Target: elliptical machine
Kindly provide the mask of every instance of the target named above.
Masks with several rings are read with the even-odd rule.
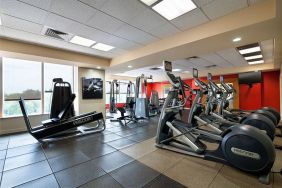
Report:
[[[261,182],[267,184],[269,183],[269,174],[275,160],[275,151],[271,140],[266,134],[256,128],[246,125],[239,125],[233,126],[227,129],[219,135],[205,130],[199,129],[197,124],[187,123],[177,119],[179,112],[184,106],[187,99],[185,93],[186,84],[182,81],[180,77],[176,77],[171,73],[172,69],[171,62],[164,61],[164,69],[166,72],[166,76],[173,87],[169,92],[164,104],[158,124],[156,139],[156,145],[157,147],[209,160],[223,163],[234,167],[246,172],[258,175]],[[202,141],[204,137],[218,142],[218,148],[215,150],[208,150],[206,145]],[[182,102],[180,105],[174,105],[180,95]],[[197,103],[194,99],[193,105]],[[173,105],[169,107],[170,103]]]

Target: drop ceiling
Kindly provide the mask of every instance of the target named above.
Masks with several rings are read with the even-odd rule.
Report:
[[[137,0],[0,0],[0,13],[2,24],[0,27],[0,37],[5,37],[23,41],[45,45],[103,57],[110,58],[116,57],[131,50],[145,46],[151,43],[182,32],[189,29],[218,18],[230,13],[248,7],[262,0],[194,0],[197,8],[177,18],[170,21],[167,20],[139,1]],[[116,48],[108,52],[104,52],[89,48],[72,44],[68,42],[50,38],[42,35],[42,29],[46,26],[64,32],[83,37],[116,47]]]
[[[189,58],[176,60],[172,61],[173,69],[180,69],[182,70],[173,73],[182,77],[187,78],[191,77],[192,68],[196,68],[200,71],[210,71],[227,68],[243,67],[248,66],[247,62],[239,53],[235,48],[228,49],[217,51],[213,53],[206,54],[200,55],[194,58]],[[121,71],[115,75],[121,76],[125,76],[132,77],[132,75],[138,76],[142,73],[148,76],[153,75],[154,81],[163,81],[168,79],[165,76],[163,69],[153,70],[151,69],[157,67],[162,67],[161,63],[156,65],[145,67],[140,68],[131,70],[128,67],[127,71]],[[263,58],[265,63],[269,63],[273,62],[274,39],[268,39],[270,40],[261,41],[260,44],[262,51]]]

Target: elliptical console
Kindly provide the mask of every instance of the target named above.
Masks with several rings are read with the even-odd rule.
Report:
[[[164,61],[166,76],[173,87],[169,92],[163,106],[162,112],[159,120],[156,138],[156,146],[162,148],[189,155],[227,164],[246,172],[258,175],[261,182],[267,184],[269,183],[269,173],[275,160],[275,150],[272,141],[265,133],[254,127],[247,125],[237,124],[228,128],[219,135],[206,130],[200,129],[197,124],[187,123],[177,119],[179,112],[184,106],[187,99],[185,95],[185,84],[180,77],[175,77],[171,72],[171,62]],[[207,138],[218,143],[218,148],[215,150],[208,150],[206,145],[202,142],[203,138]],[[182,99],[182,104],[174,103],[179,97]],[[171,104],[177,104],[172,107]],[[192,102],[196,103],[197,101]]]

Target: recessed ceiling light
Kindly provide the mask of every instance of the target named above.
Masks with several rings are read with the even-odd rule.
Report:
[[[78,36],[74,36],[70,41],[72,43],[88,47],[92,46],[95,42],[95,41],[88,39]]]
[[[132,68],[132,66],[130,65],[128,65],[128,68]]]
[[[250,60],[264,57],[261,55],[256,55],[254,56],[249,56],[245,57],[244,56],[245,60]]]
[[[171,20],[184,14],[198,7],[193,3],[193,1],[191,0],[164,0],[152,7],[156,12],[157,12],[164,17],[169,20]]]
[[[237,37],[233,39],[233,42],[237,42],[241,41],[241,37]]]
[[[115,47],[101,43],[96,43],[98,44],[95,44],[92,48],[103,51],[109,51],[113,49]]]
[[[99,66],[95,68],[100,69],[102,68]]]
[[[258,64],[264,63],[264,60],[260,60],[256,61],[248,62],[249,65]]]
[[[141,0],[143,3],[149,6],[150,6],[159,0]]]
[[[261,51],[261,50],[260,46],[255,46],[257,47],[254,47],[246,49],[239,50],[239,53],[242,54],[246,54],[256,52]]]
[[[179,72],[183,69],[172,69],[173,72]]]

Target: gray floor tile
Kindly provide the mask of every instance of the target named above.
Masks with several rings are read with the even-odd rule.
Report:
[[[44,148],[43,148],[47,158],[49,159],[70,153],[72,153],[78,150],[78,146],[77,148],[74,143],[70,143],[68,144],[64,143],[60,142],[62,143],[55,143],[52,145],[45,146]]]
[[[30,153],[14,157],[13,157],[6,159],[5,163],[4,170],[5,171],[13,169],[24,166],[28,165],[45,160],[46,159],[44,154],[43,151],[38,151],[36,152]]]
[[[15,188],[59,188],[59,186],[54,176],[55,175],[49,175],[44,177],[43,177],[26,183],[18,186]]]
[[[144,188],[184,188],[187,187],[169,178],[164,175],[161,174],[161,175],[156,178],[144,186]]]
[[[111,176],[123,186],[126,187],[130,188],[135,187],[141,187],[145,185],[151,181],[159,175],[161,174],[158,172],[144,165],[139,162],[135,161],[128,164],[110,173]]]
[[[42,150],[42,149],[40,144],[31,144],[33,145],[28,145],[20,147],[9,149],[8,148],[6,158],[12,157],[25,154],[30,153],[37,151]]]
[[[114,134],[116,134],[123,137],[131,136],[132,135],[137,134],[136,130],[132,129],[128,130],[122,131],[121,132],[117,132]]]
[[[5,159],[7,150],[1,150],[0,153],[0,160],[3,159]]]
[[[122,138],[111,142],[109,142],[107,144],[115,148],[116,149],[121,149],[123,148],[134,144],[138,142],[135,142],[135,141],[124,138]]]
[[[0,172],[4,171],[3,170],[4,164],[4,160],[0,160]]]
[[[130,140],[132,140],[136,142],[141,142],[145,140],[149,139],[155,136],[155,133],[145,132],[141,132],[143,133],[139,133],[134,135],[132,135],[128,137],[124,137]]]
[[[7,143],[3,142],[5,143],[0,143],[0,152],[2,150],[6,150],[8,146],[8,143]]]
[[[0,143],[8,143],[10,138],[10,136],[0,136]]]
[[[98,143],[94,144],[90,144],[86,145],[80,147],[80,151],[81,151],[87,156],[91,159],[99,157],[113,152],[117,150],[116,149],[106,144]]]
[[[23,184],[28,182],[48,175],[52,173],[51,169],[49,166],[47,161],[44,161],[30,165],[22,167],[8,171],[3,172],[2,180],[1,184],[1,188],[7,188],[12,187]]]
[[[81,186],[79,187],[81,188],[102,188],[100,187],[109,188],[122,188],[122,186],[109,175],[107,174],[105,175],[104,175],[96,179],[85,184]]]
[[[38,143],[38,141],[32,137],[31,136],[26,138],[14,140],[11,138],[9,142],[8,148],[12,148],[28,145]]]
[[[116,152],[111,153],[107,155],[105,155],[101,157],[94,159],[93,162],[99,166],[105,171],[108,173],[111,171],[112,171],[133,161],[134,159],[130,157],[125,154],[121,153],[123,152],[116,151]]]
[[[59,171],[73,166],[87,161],[91,159],[82,153],[83,152],[77,151],[77,152],[65,154],[66,155],[61,155],[57,157],[52,158],[48,160],[51,167],[54,173]]]
[[[59,183],[60,187],[65,188],[72,188],[77,187],[84,184],[89,182],[94,179],[99,177],[105,174],[105,173],[101,168],[97,166],[91,161],[89,161],[65,170],[55,173],[56,178]]]
[[[105,143],[116,140],[122,138],[122,137],[117,135],[113,133],[105,135],[102,135],[99,139],[99,141],[103,142],[104,143]]]

